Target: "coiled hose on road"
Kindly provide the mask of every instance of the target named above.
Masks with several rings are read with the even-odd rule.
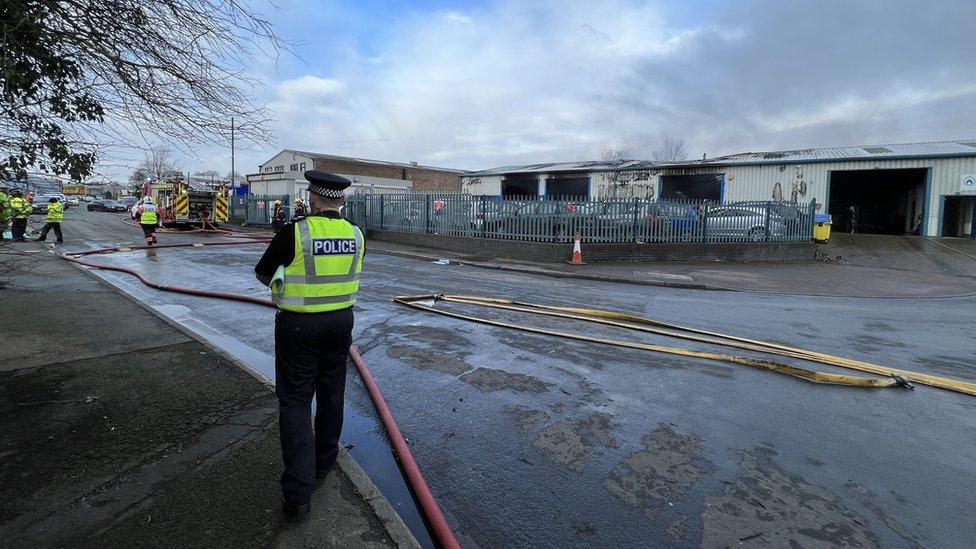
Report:
[[[437,545],[449,549],[460,548],[460,544],[435,499],[394,419],[392,414],[369,369],[356,348],[351,346],[350,355],[364,383],[387,434],[406,479],[430,528],[431,535]],[[273,302],[269,299],[252,296],[162,284],[148,278],[140,272],[132,268],[91,262],[80,258],[80,256],[145,249],[239,245],[270,242],[270,238],[257,235],[239,235],[249,240],[234,242],[195,243],[109,247],[70,253],[63,253],[58,256],[73,263],[95,269],[115,271],[135,276],[145,285],[159,290],[196,296],[250,303],[275,308]],[[209,232],[204,229],[195,232]]]
[[[819,383],[874,388],[901,386],[911,388],[913,382],[976,397],[976,383],[905,370],[897,369],[798,348],[687,327],[629,314],[596,309],[552,306],[477,296],[431,294],[411,296],[395,296],[394,302],[419,310],[485,324],[582,341],[732,363],[763,369]],[[882,378],[869,378],[814,371],[768,360],[629,341],[614,340],[514,324],[435,308],[432,304],[441,301],[508,310],[595,323],[698,342],[783,356],[869,373],[887,376]]]

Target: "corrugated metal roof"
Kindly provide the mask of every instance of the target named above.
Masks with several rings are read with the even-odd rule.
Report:
[[[433,170],[462,174],[464,170],[423,165],[411,163],[405,163],[367,159],[361,158],[335,155],[290,149],[285,149],[280,152],[291,152],[314,158],[320,158],[341,161],[345,161],[377,165],[391,166],[403,168],[413,168]],[[278,152],[275,156],[282,153]],[[267,162],[260,165],[264,166]]]
[[[615,171],[645,169],[654,168],[654,163],[649,161],[635,160],[620,160],[618,161],[586,161],[536,164],[520,166],[504,166],[486,170],[463,173],[464,177],[479,176],[484,176],[525,173],[526,174],[571,171],[583,171],[587,172],[602,171]]]
[[[976,156],[976,140],[963,140],[961,141],[950,141],[854,146],[814,148],[765,152],[746,152],[706,159],[704,163],[700,161],[669,164],[661,167],[716,165],[739,165],[801,163],[854,160],[918,158],[964,156]]]
[[[463,177],[471,177],[516,174],[533,174],[568,171],[584,171],[588,172],[663,169],[674,167],[696,167],[704,165],[716,166],[822,162],[873,159],[891,159],[966,156],[976,156],[976,139],[970,140],[874,145],[813,148],[778,151],[740,153],[706,159],[704,163],[699,160],[674,163],[660,163],[642,160],[600,161],[588,161],[538,164],[519,166],[504,166],[486,170],[463,173]]]

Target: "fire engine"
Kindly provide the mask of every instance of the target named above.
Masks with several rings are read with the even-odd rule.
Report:
[[[144,187],[143,196],[152,196],[160,212],[160,222],[166,227],[215,225],[229,220],[229,208],[228,189],[223,185],[215,187],[191,180],[185,182],[182,178],[156,183],[147,182]]]

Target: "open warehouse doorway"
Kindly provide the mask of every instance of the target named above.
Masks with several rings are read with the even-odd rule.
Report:
[[[942,229],[941,236],[948,237],[976,237],[976,197],[966,196],[947,196],[944,200],[942,219]]]
[[[834,230],[848,232],[897,235],[916,234],[919,230],[925,202],[927,168],[909,169],[847,170],[830,172],[830,180],[828,212],[833,218]]]

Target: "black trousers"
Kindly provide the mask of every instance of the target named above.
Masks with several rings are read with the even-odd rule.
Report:
[[[148,244],[149,243],[155,242],[155,238],[154,234],[157,228],[157,224],[140,224]]]
[[[63,243],[63,236],[60,222],[49,222],[44,225],[38,240],[45,241],[49,231],[53,229],[56,236],[56,241],[59,243]]]
[[[12,239],[16,241],[17,240],[23,240],[27,227],[28,222],[27,218],[14,218],[11,225]]]
[[[276,361],[276,392],[279,402],[279,422],[282,453],[285,469],[281,477],[281,486],[286,505],[299,506],[309,503],[314,486],[316,469],[323,469],[333,464],[338,457],[338,446],[343,420],[343,408],[348,350],[352,340],[353,313],[351,308],[324,313],[298,313],[279,311],[276,316],[275,335]],[[311,405],[313,394],[317,401],[314,432],[312,428]]]

